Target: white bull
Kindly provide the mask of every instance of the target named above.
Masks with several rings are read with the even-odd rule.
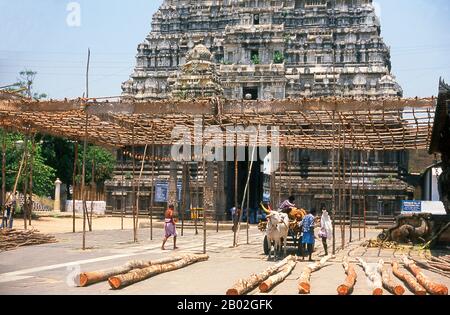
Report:
[[[268,223],[266,233],[269,250],[269,260],[271,259],[272,245],[274,248],[274,255],[275,261],[277,258],[277,250],[280,254],[284,247],[284,256],[286,256],[287,246],[287,238],[289,231],[289,218],[287,214],[273,211],[267,216]]]

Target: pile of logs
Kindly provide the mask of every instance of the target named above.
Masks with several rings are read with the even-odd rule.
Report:
[[[419,264],[426,269],[427,269],[434,272],[444,276],[450,278],[450,255],[446,255],[448,256],[433,257],[433,256],[429,258],[426,262],[427,263],[417,262]]]
[[[107,280],[112,289],[120,289],[135,283],[142,281],[159,274],[172,271],[177,270],[198,262],[209,260],[209,255],[198,255],[188,254],[190,255],[172,257],[151,261],[131,261],[123,266],[114,268],[91,272],[80,273],[76,278],[76,282],[81,288],[89,285]]]
[[[226,294],[231,296],[244,295],[259,287],[260,292],[267,292],[277,285],[285,280],[289,275],[295,267],[297,259],[298,258],[294,256],[290,256],[282,261],[268,268],[262,272],[258,274],[252,274],[249,278],[245,279],[241,279],[233,285],[233,287],[227,290]]]
[[[427,291],[417,282],[416,278],[407,272],[401,271],[398,262],[392,262],[392,267],[393,273],[398,279],[402,280],[415,295],[426,295]]]
[[[413,260],[409,259],[404,255],[403,261],[407,269],[414,275],[418,282],[422,287],[426,289],[426,291],[433,295],[448,295],[448,288],[443,284],[435,282],[428,278],[416,264]]]
[[[21,231],[13,229],[2,229],[0,232],[0,252],[6,251],[13,250],[19,247],[25,246],[38,245],[50,243],[56,243],[57,241],[53,235],[40,234],[38,230],[27,230]]]

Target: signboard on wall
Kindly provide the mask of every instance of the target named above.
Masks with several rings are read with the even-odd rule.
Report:
[[[421,213],[422,211],[422,202],[420,201],[403,201],[402,204],[402,213]]]
[[[446,213],[445,208],[442,202],[438,201],[403,201],[402,206],[402,214],[415,213],[428,213],[438,215],[445,215]]]
[[[266,203],[270,203],[271,199],[270,181],[270,175],[264,175],[263,190],[263,202]]]
[[[162,203],[167,202],[168,198],[168,193],[169,187],[168,182],[157,181],[155,185],[155,202]]]
[[[164,203],[168,201],[169,183],[165,181],[157,181],[155,185],[155,202],[160,203]],[[182,197],[182,183],[180,180],[177,184],[177,197],[179,202],[181,201]]]

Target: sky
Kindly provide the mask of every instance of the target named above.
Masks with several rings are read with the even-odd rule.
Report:
[[[35,84],[35,91],[46,94],[55,99],[82,97],[85,90],[85,76],[87,49],[91,49],[90,83],[90,97],[119,96],[121,92],[121,83],[127,80],[134,67],[137,45],[143,41],[151,28],[151,18],[163,0],[80,0],[76,1],[62,0],[0,0],[0,87],[16,82],[20,71],[28,69],[38,72]],[[375,4],[380,15],[382,26],[382,37],[391,48],[393,72],[402,86],[406,97],[425,97],[437,94],[439,76],[450,82],[450,0],[377,0]]]

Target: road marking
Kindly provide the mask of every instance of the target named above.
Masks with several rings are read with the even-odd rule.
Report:
[[[7,276],[3,278],[1,276],[0,279],[0,283],[11,282],[23,280],[31,278],[34,278],[34,276]]]
[[[147,247],[138,247],[136,246],[131,249],[139,252],[134,252],[107,256],[90,259],[76,261],[45,266],[31,268],[0,274],[0,283],[10,282],[33,278],[33,276],[23,276],[25,275],[45,271],[66,268],[72,266],[76,266],[111,260],[148,254],[152,251],[157,251],[161,248],[159,246]],[[230,235],[216,235],[210,238],[211,243],[207,247],[210,251],[224,249],[225,243],[228,243]],[[198,250],[203,249],[203,244],[198,244],[186,247],[183,247],[181,252],[185,252],[187,250]]]
[[[156,249],[154,248],[149,248],[145,251],[125,254],[121,254],[90,259],[58,264],[38,267],[20,270],[17,271],[0,274],[0,283],[13,281],[12,279],[16,279],[15,277],[28,274],[33,273],[51,270],[63,268],[67,267],[93,263],[98,262],[111,260],[128,257],[136,256],[144,254],[148,254],[148,250]]]

